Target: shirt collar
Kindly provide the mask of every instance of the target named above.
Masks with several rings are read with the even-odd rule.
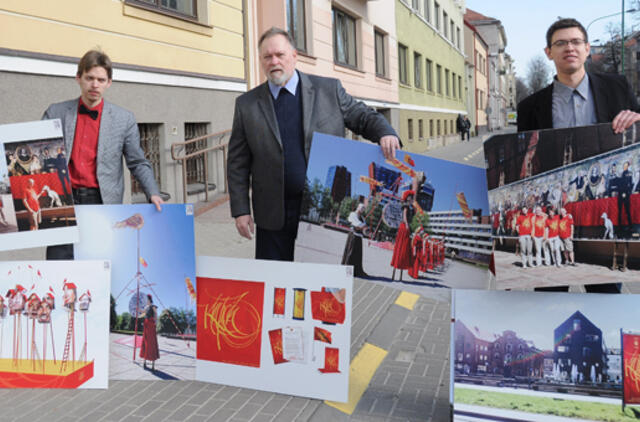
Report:
[[[283,86],[276,85],[269,81],[268,82],[268,86],[272,96],[275,99],[277,99],[281,89],[284,88],[288,91],[295,96],[296,91],[299,80],[297,69],[287,83]]]
[[[568,86],[562,83],[554,76],[553,87],[554,91],[564,102],[568,103],[571,99],[574,91],[578,93],[585,101],[588,97],[589,87],[589,78],[587,73],[585,72],[583,79],[575,89]]]

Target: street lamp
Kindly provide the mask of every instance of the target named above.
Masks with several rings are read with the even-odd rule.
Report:
[[[587,34],[591,25],[597,21],[622,14],[622,12],[619,12],[608,15],[599,17],[593,20],[586,26],[586,30]],[[624,13],[630,13],[638,11],[636,8],[634,8],[624,11]]]

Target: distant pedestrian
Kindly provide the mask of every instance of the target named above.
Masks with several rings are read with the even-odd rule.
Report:
[[[466,129],[467,140],[469,141],[470,139],[470,134],[471,122],[468,117],[469,116],[465,116],[464,118]]]
[[[465,137],[465,132],[467,135],[467,139],[468,137],[468,133],[470,125],[468,126],[464,116],[461,114],[459,114],[456,121],[456,127],[458,132],[460,132],[461,136],[461,141],[464,141]]]

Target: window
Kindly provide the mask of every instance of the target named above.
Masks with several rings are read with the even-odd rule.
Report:
[[[432,137],[434,136],[434,128],[433,119],[430,119],[429,122],[429,136]]]
[[[416,88],[422,88],[422,56],[418,53],[414,53],[414,84]]]
[[[408,119],[408,136],[409,140],[413,140],[413,119]]]
[[[596,334],[589,334],[585,335],[585,340],[588,342],[595,342],[599,340],[599,336]]]
[[[297,50],[306,51],[305,14],[305,0],[287,0],[286,9],[287,7],[287,19],[288,31],[293,39]]]
[[[419,140],[423,140],[424,136],[423,120],[419,118],[418,123],[418,138]]]
[[[456,45],[459,50],[460,48],[460,41],[461,37],[460,32],[460,28],[456,27]]]
[[[386,76],[385,61],[385,35],[378,31],[374,31],[375,52],[376,74],[379,76]]]
[[[437,31],[440,31],[440,6],[436,1],[434,4],[434,10],[435,26]]]
[[[450,94],[450,86],[449,82],[450,78],[450,71],[447,69],[445,69],[445,92],[446,96],[449,96]]]
[[[449,37],[448,32],[448,15],[447,13],[443,11],[442,14],[442,22],[444,37],[447,38]]]
[[[424,0],[423,5],[423,17],[424,17],[426,21],[430,22],[431,20],[430,1],[432,0]]]
[[[433,78],[432,74],[433,70],[433,64],[431,60],[427,59],[426,60],[426,87],[428,91],[433,92],[433,84],[432,80]]]
[[[334,59],[337,63],[355,67],[357,66],[356,57],[356,23],[354,18],[337,9],[333,9]]]
[[[452,43],[455,43],[455,38],[454,40],[455,34],[455,24],[453,20],[450,20],[450,35]]]
[[[412,0],[412,9],[417,12],[419,11],[419,0]]]
[[[187,184],[199,183],[204,183],[204,160],[202,156],[186,159]],[[185,140],[188,140],[201,137],[208,133],[208,127],[207,123],[185,123],[184,127],[185,133]],[[207,148],[207,139],[203,139],[185,146],[185,152],[188,154]]]
[[[456,92],[456,76],[454,72],[452,72],[452,94],[454,98],[457,97]]]
[[[450,120],[450,133],[454,133],[454,121],[452,120]]]
[[[437,121],[437,136],[440,136],[441,134],[441,122],[439,118]]]
[[[159,187],[161,186],[160,145],[160,124],[151,124],[139,123],[138,127],[140,135],[140,145],[145,154],[145,158],[149,160],[152,167],[156,182]],[[142,187],[136,179],[131,174],[131,189],[133,194],[144,193]]]
[[[459,99],[462,99],[462,86],[461,82],[462,80],[461,76],[458,76],[458,95]]]
[[[196,0],[128,0],[132,3],[140,3],[160,9],[162,11],[167,11],[190,17],[197,18],[197,13]]]
[[[398,48],[399,70],[399,82],[404,84],[408,84],[407,65],[407,47],[399,44]]]
[[[573,324],[573,331],[580,331],[581,329],[581,320],[579,319],[574,319]]]
[[[437,93],[441,95],[442,95],[442,69],[441,65],[436,65],[436,83]]]

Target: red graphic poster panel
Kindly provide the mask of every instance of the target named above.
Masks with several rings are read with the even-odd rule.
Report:
[[[345,319],[345,305],[337,300],[333,293],[324,291],[312,291],[311,294],[312,316],[313,319],[328,323],[335,323],[342,324]]]
[[[327,347],[325,350],[325,367],[317,369],[322,373],[338,373],[340,372],[338,368],[339,362],[339,348]]]
[[[282,328],[268,331],[273,356],[274,364],[278,364],[288,362],[288,360],[283,357],[282,332]]]
[[[262,324],[264,293],[264,282],[243,281],[197,277],[197,359],[254,367],[260,367]]]
[[[623,368],[624,378],[624,404],[640,404],[640,335],[623,334]]]

